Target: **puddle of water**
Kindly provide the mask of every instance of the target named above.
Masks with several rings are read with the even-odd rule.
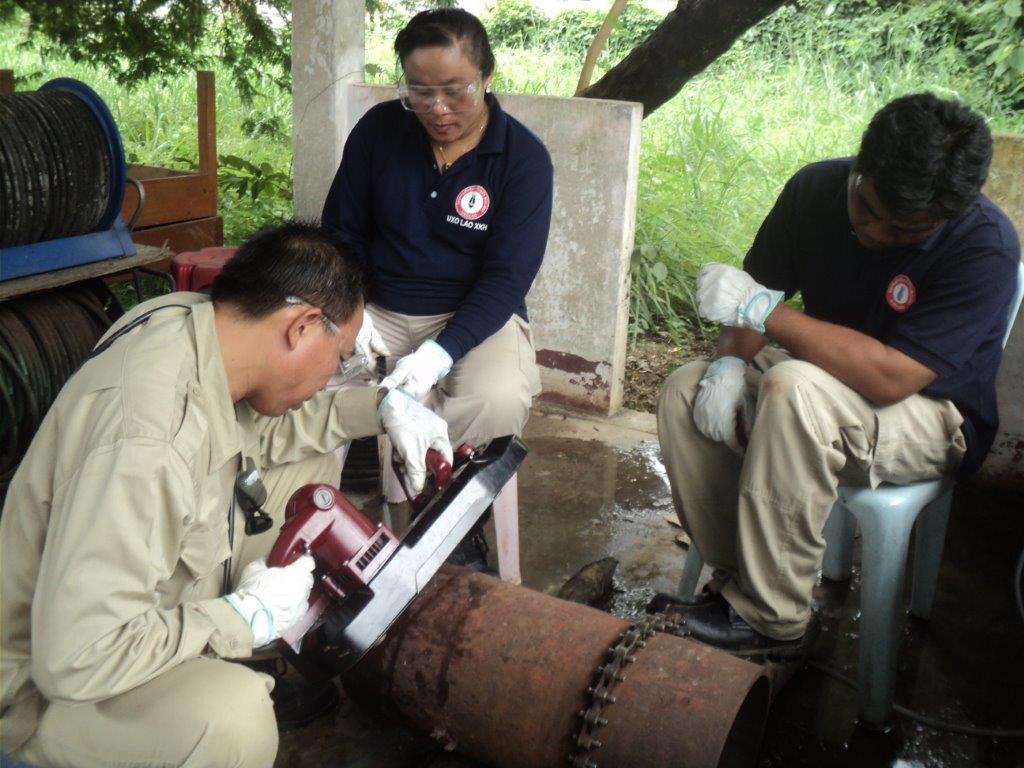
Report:
[[[526,586],[545,591],[555,591],[580,567],[608,555],[619,559],[616,590],[606,607],[617,615],[637,615],[656,590],[673,589],[681,572],[684,550],[672,544],[679,530],[665,522],[665,516],[674,515],[669,488],[656,441],[650,439],[627,451],[596,440],[535,438],[531,441],[531,454],[520,473],[520,514],[522,567]]]

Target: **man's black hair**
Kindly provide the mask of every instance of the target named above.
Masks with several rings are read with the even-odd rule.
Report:
[[[351,319],[364,297],[364,276],[362,266],[349,247],[332,232],[314,223],[290,221],[281,225],[266,228],[249,237],[227,263],[211,285],[211,296],[215,303],[226,302],[239,309],[243,315],[255,319],[263,317],[285,306],[289,297],[295,297],[321,309],[326,317],[339,325]]]
[[[428,47],[450,47],[461,46],[466,55],[478,68],[485,79],[494,71],[495,61],[485,28],[476,16],[460,8],[451,7],[426,10],[415,15],[397,35],[394,45],[394,49],[403,67],[408,56],[417,49]]]
[[[901,219],[927,211],[938,219],[954,219],[964,213],[975,201],[986,179],[992,155],[992,138],[984,118],[959,102],[941,99],[930,93],[918,93],[897,98],[876,113],[864,133],[854,169],[872,179],[880,200],[892,214]]]

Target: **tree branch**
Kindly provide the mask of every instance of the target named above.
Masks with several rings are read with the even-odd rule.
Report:
[[[611,33],[615,20],[619,18],[629,0],[614,0],[612,6],[588,49],[575,94],[579,95],[589,86],[595,65]]]
[[[635,101],[643,103],[645,117],[672,98],[685,83],[731,47],[740,35],[782,5],[784,0],[678,0],[677,6],[652,33],[648,38],[594,84],[578,95],[582,97]]]

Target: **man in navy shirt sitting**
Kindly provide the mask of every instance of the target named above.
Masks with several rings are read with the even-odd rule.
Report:
[[[811,595],[824,550],[823,528],[840,484],[909,483],[953,474],[966,478],[979,467],[996,434],[997,415],[994,384],[1020,259],[1020,245],[1009,219],[981,193],[992,155],[992,139],[984,120],[965,106],[925,93],[899,98],[882,108],[867,127],[857,157],[813,163],[791,177],[758,233],[741,270],[722,264],[706,265],[697,280],[700,315],[722,325],[715,360],[684,365],[668,378],[658,406],[659,437],[678,515],[715,575],[708,589],[690,601],[659,596],[651,605],[678,610],[691,637],[728,649],[782,657],[800,654],[810,617]],[[799,291],[804,312],[781,303]]]

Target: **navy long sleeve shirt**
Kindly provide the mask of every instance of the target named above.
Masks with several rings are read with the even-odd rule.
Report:
[[[531,131],[502,110],[496,98],[488,93],[489,124],[478,146],[458,159],[448,171],[440,174],[426,133],[413,113],[404,110],[397,100],[376,105],[361,118],[346,141],[342,160],[325,202],[321,223],[335,230],[363,259],[371,276],[371,301],[390,311],[411,315],[454,313],[436,340],[456,361],[503,326],[514,313],[528,320],[525,298],[540,267],[546,246],[552,209],[553,169],[547,149]]]
[[[925,396],[951,400],[965,419],[961,427],[968,448],[957,475],[968,476],[980,466],[996,435],[998,423],[995,383],[1021,254],[1019,240],[1007,216],[982,194],[963,216],[948,222],[919,246],[872,251],[861,246],[852,232],[847,211],[847,180],[853,164],[852,157],[815,163],[800,170],[789,180],[759,231],[743,265],[760,283],[790,295],[800,291],[807,315],[854,329],[897,349],[932,370],[937,377],[920,392]]]

